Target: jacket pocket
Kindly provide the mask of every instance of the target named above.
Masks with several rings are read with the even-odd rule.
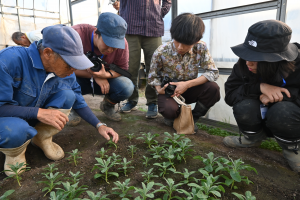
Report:
[[[13,99],[17,101],[18,102],[20,106],[34,106],[32,105],[31,105],[35,100],[37,96],[37,90],[35,86],[31,83],[25,80],[21,81],[15,81],[13,84],[14,90]]]

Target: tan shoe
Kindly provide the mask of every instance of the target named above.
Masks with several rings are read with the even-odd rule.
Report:
[[[54,127],[50,125],[45,124],[41,122],[39,122],[35,127],[35,128],[38,132],[36,136],[32,138],[32,143],[42,149],[45,155],[48,159],[55,160],[59,160],[63,158],[65,154],[64,153],[63,149],[57,144],[52,141],[52,136],[56,135],[60,131]],[[56,109],[62,112],[68,116],[70,112],[71,109]]]
[[[24,144],[19,147],[13,148],[0,148],[0,151],[4,153],[6,157],[5,160],[4,166],[4,170],[10,170],[10,166],[8,164],[14,165],[17,163],[22,163],[26,164],[25,152],[26,152],[27,147],[31,140],[27,140]],[[15,174],[14,172],[5,171],[5,174],[8,176]],[[23,168],[27,167],[24,164],[23,167],[19,169],[19,171]]]

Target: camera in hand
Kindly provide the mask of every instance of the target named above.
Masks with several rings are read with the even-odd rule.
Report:
[[[164,85],[168,84],[168,85],[165,90],[165,94],[169,97],[171,97],[173,95],[176,88],[176,86],[175,85],[171,85],[168,83],[173,82],[178,82],[178,79],[174,78],[174,79],[169,78],[171,77],[165,76],[162,78],[162,82],[161,80],[162,84],[161,87],[164,87]]]
[[[123,69],[114,64],[110,64],[108,65],[107,62],[103,61],[100,57],[93,52],[90,51],[86,53],[86,55],[90,61],[95,65],[89,69],[93,70],[91,71],[97,72],[101,70],[102,68],[102,63],[104,66],[107,65],[109,66],[104,69],[107,71],[113,76],[110,70],[114,71],[128,78],[131,78],[132,75],[126,70]]]
[[[94,66],[90,68],[92,71],[97,72],[101,70],[102,68],[102,64],[106,64],[106,62],[104,61],[98,56],[93,52],[90,51],[86,53],[86,55],[89,59],[94,65]]]

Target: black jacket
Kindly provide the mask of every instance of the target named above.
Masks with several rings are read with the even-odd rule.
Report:
[[[241,101],[245,99],[259,99],[260,95],[262,94],[260,90],[260,83],[255,83],[255,74],[250,72],[246,74],[242,74],[238,64],[237,62],[234,66],[231,74],[225,83],[225,101],[230,107]],[[285,79],[286,83],[285,88],[288,89],[291,95],[291,98],[289,98],[283,93],[284,98],[283,101],[291,101],[295,103],[300,107],[300,54],[300,50],[298,50],[299,54],[295,61],[295,71],[292,73]],[[300,46],[297,45],[299,49]]]

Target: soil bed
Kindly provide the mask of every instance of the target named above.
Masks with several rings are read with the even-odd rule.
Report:
[[[124,182],[126,178],[131,178],[130,185],[141,188],[143,178],[140,173],[148,170],[154,167],[154,174],[158,175],[159,171],[152,164],[156,162],[154,159],[150,161],[150,165],[146,169],[142,164],[143,155],[151,156],[143,140],[134,139],[130,142],[125,136],[130,133],[135,133],[135,136],[141,136],[142,132],[157,133],[161,135],[156,139],[161,145],[165,137],[164,132],[168,132],[173,135],[174,130],[170,127],[165,126],[161,116],[153,120],[149,120],[145,118],[145,112],[135,111],[128,114],[122,114],[122,122],[108,122],[101,111],[93,109],[94,112],[99,119],[104,121],[117,132],[121,135],[116,152],[113,147],[107,152],[108,156],[114,153],[128,160],[132,160],[132,166],[135,167],[128,172],[128,177],[125,177],[123,173],[119,173],[120,177],[109,177],[109,185],[102,179],[94,179],[94,175],[97,171],[90,172],[96,163],[95,157],[101,157],[95,153],[103,147],[107,150],[106,141],[98,134],[94,128],[82,120],[77,127],[67,127],[52,139],[63,148],[65,152],[70,152],[75,149],[78,149],[82,158],[78,160],[78,165],[75,167],[74,163],[69,163],[69,160],[64,159],[55,162],[60,173],[67,177],[71,170],[74,174],[78,171],[85,174],[79,185],[87,185],[89,191],[93,191],[95,194],[100,191],[104,194],[111,194],[116,181]],[[254,172],[242,171],[241,174],[246,176],[255,184],[235,183],[238,188],[237,190],[232,190],[228,187],[224,186],[226,193],[222,195],[222,199],[238,199],[230,193],[235,192],[242,194],[249,190],[258,200],[291,199],[300,199],[300,194],[299,189],[300,183],[298,174],[291,171],[288,165],[280,153],[259,148],[237,149],[228,148],[222,144],[223,138],[218,136],[212,136],[203,131],[199,130],[196,134],[185,136],[191,139],[194,152],[191,153],[193,157],[199,155],[205,157],[208,152],[214,152],[215,156],[231,157],[233,159],[241,158],[247,164],[249,164],[257,170],[258,176]],[[49,199],[49,194],[43,198],[44,192],[40,191],[47,185],[35,183],[46,179],[40,174],[45,172],[43,168],[48,167],[46,165],[54,162],[46,158],[41,150],[29,144],[26,153],[27,162],[31,168],[31,170],[23,174],[21,182],[22,186],[20,188],[16,181],[12,179],[2,180],[6,177],[4,173],[0,173],[0,196],[6,191],[12,189],[16,191],[8,197],[12,200],[19,199]],[[205,165],[202,162],[191,157],[187,157],[187,163],[176,163],[176,169],[182,173],[186,167],[190,171],[196,171]],[[136,145],[138,148],[133,160],[127,149],[131,145]],[[176,184],[183,180],[180,175],[169,174],[165,176],[174,180]],[[5,158],[4,154],[0,153],[0,171],[3,171],[3,167]],[[160,178],[154,178],[153,181],[162,183],[166,185],[165,181]],[[192,176],[199,178],[203,178],[201,174],[198,172]],[[121,199],[115,195],[111,195],[107,198],[114,199]],[[163,193],[157,193],[154,198],[163,197]],[[88,194],[84,193],[79,198],[88,198]],[[190,190],[189,186],[182,186],[183,189]],[[185,196],[176,192],[173,194],[183,197]],[[120,165],[112,170],[116,172]],[[137,193],[132,193],[135,198]],[[66,158],[70,155],[66,153]]]

